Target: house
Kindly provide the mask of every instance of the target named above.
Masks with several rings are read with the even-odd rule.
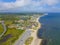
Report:
[[[8,28],[14,28],[18,27],[14,24],[10,25],[9,24]]]

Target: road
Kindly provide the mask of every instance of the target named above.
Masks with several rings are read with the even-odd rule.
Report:
[[[33,31],[30,30],[26,30],[22,36],[16,41],[14,45],[24,45],[25,42],[27,38],[31,36],[31,32]]]
[[[3,33],[0,35],[0,37],[2,37],[6,31],[7,30],[5,25],[4,22],[5,21],[0,21],[0,22],[2,25],[4,29]]]

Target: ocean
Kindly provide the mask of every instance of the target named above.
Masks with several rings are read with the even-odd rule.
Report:
[[[42,17],[40,17],[39,21],[42,25],[40,29],[38,31],[38,37],[43,39],[47,39],[48,40],[46,45],[60,45],[60,13],[47,13],[49,14]]]

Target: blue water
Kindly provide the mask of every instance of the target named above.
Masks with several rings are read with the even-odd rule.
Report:
[[[42,27],[43,28],[39,29],[38,34],[39,38],[48,39],[48,41],[47,45],[60,45],[60,13],[48,13],[48,15],[41,17],[40,20],[39,20],[42,25]]]

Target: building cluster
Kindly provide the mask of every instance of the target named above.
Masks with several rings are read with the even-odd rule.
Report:
[[[13,21],[15,22],[15,23],[8,26],[8,28],[13,28],[25,30],[26,29],[32,29],[38,27],[38,23],[36,22],[36,18],[31,18],[29,21],[29,19],[26,21],[22,19]],[[26,22],[26,23],[25,24],[25,22]]]

